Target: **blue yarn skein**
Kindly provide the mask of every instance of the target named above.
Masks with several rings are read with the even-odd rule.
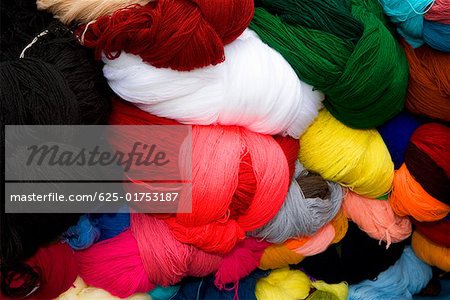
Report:
[[[399,169],[403,162],[408,143],[412,135],[415,130],[420,124],[419,120],[411,114],[404,111],[399,114],[378,128],[378,131],[382,137],[384,142],[388,149],[392,159],[394,163],[395,169]]]
[[[418,48],[424,44],[423,35],[423,24],[424,20],[423,16],[427,11],[429,7],[435,0],[379,0],[379,2],[382,6],[385,14],[389,16],[391,21],[397,24],[397,30],[413,48]]]
[[[122,206],[117,213],[113,213],[91,214],[90,217],[91,221],[94,226],[99,229],[100,233],[99,241],[101,241],[114,237],[122,232],[130,226],[130,221],[129,208],[126,206]]]
[[[387,270],[379,274],[376,280],[366,280],[349,287],[349,300],[376,300],[381,299],[388,300],[413,299],[413,295],[421,291],[428,283],[432,277],[432,268],[420,260],[414,253],[411,247],[407,246],[404,250],[403,254],[397,262]]]
[[[423,38],[428,45],[433,48],[440,51],[450,53],[450,24],[442,24],[442,23],[425,20],[423,27]]]
[[[86,215],[82,215],[79,220],[77,224],[70,227],[68,229],[63,235],[63,239],[69,244],[72,249],[76,250],[80,250],[85,249],[89,247],[99,239],[100,235],[100,230],[92,225],[88,216]]]
[[[248,276],[240,280],[237,286],[233,289],[227,289],[219,290],[214,283],[214,276],[210,276],[202,278],[186,278],[181,282],[179,291],[170,299],[176,300],[207,299],[217,299],[232,300],[238,298],[238,299],[253,300],[257,300],[255,293],[256,283],[259,278],[268,276],[270,272],[257,269]]]

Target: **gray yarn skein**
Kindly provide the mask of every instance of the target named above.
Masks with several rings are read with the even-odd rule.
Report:
[[[296,178],[308,175],[308,171],[297,161],[294,176],[290,185],[288,194],[281,208],[273,219],[264,226],[248,234],[251,236],[260,238],[272,243],[282,243],[291,238],[312,235],[336,216],[341,206],[343,199],[343,190],[339,184],[332,182],[326,181],[331,195],[329,199],[313,198],[305,198]]]

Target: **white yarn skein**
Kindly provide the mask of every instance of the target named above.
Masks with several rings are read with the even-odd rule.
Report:
[[[146,63],[138,56],[122,52],[118,58],[111,60],[103,57],[105,64],[103,71],[112,90],[124,100],[134,103],[141,109],[158,116],[174,119],[185,124],[207,125],[214,124],[243,126],[254,132],[274,135],[278,134],[287,135],[298,138],[313,121],[322,107],[323,94],[304,82],[300,81],[292,68],[280,54],[262,42],[254,32],[247,28],[238,39],[225,47],[225,61],[220,64],[185,72],[164,68],[156,68]]]

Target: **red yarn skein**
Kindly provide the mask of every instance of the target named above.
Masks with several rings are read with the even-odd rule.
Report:
[[[444,125],[437,123],[428,123],[417,128],[411,138],[411,142],[413,143],[420,149],[425,153],[429,155],[446,173],[448,178],[450,178],[450,128]]]
[[[77,265],[74,257],[73,250],[66,244],[57,243],[39,248],[36,254],[25,262],[29,266],[39,275],[39,285],[37,289],[25,298],[27,299],[41,299],[45,300],[55,298],[70,288],[78,275]],[[20,286],[22,283],[23,278],[17,277],[12,278],[16,279],[9,283],[12,288]],[[9,298],[1,293],[1,299],[17,299],[15,298]]]
[[[247,28],[253,16],[254,10],[254,4],[252,0],[160,0],[144,6],[135,5],[115,12],[110,16],[104,16],[97,19],[94,23],[81,26],[77,32],[82,41],[87,47],[94,48],[98,59],[101,57],[102,52],[110,59],[118,58],[121,51],[141,56],[143,60],[157,67],[186,71],[220,63],[224,60],[224,45],[232,42]]]
[[[416,219],[411,218],[415,226],[417,231],[418,231],[425,237],[431,241],[443,247],[450,248],[450,220],[441,220],[433,222],[421,222],[414,220]]]
[[[189,244],[211,253],[228,253],[238,241],[244,239],[246,233],[262,226],[272,219],[283,203],[286,196],[290,180],[288,162],[284,153],[292,153],[288,148],[284,152],[279,145],[290,147],[293,142],[284,142],[284,138],[278,138],[281,143],[277,143],[273,137],[251,132],[243,128],[235,126],[219,126],[192,126],[192,161],[184,162],[186,166],[192,165],[192,213],[178,213],[164,218],[176,239],[183,243]],[[163,125],[174,124],[174,122],[166,119],[153,116],[128,104],[116,102],[110,120],[110,124],[149,125]],[[118,138],[110,138],[114,148],[120,148],[122,141]]]

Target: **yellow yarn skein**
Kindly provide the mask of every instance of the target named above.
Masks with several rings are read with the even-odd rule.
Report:
[[[319,173],[325,179],[339,183],[357,193],[369,197],[376,198],[386,194],[391,190],[394,174],[394,165],[388,150],[381,136],[375,129],[365,130],[353,129],[336,120],[326,109],[322,109],[316,119],[305,132],[300,139],[300,148],[299,159],[306,169]]]

